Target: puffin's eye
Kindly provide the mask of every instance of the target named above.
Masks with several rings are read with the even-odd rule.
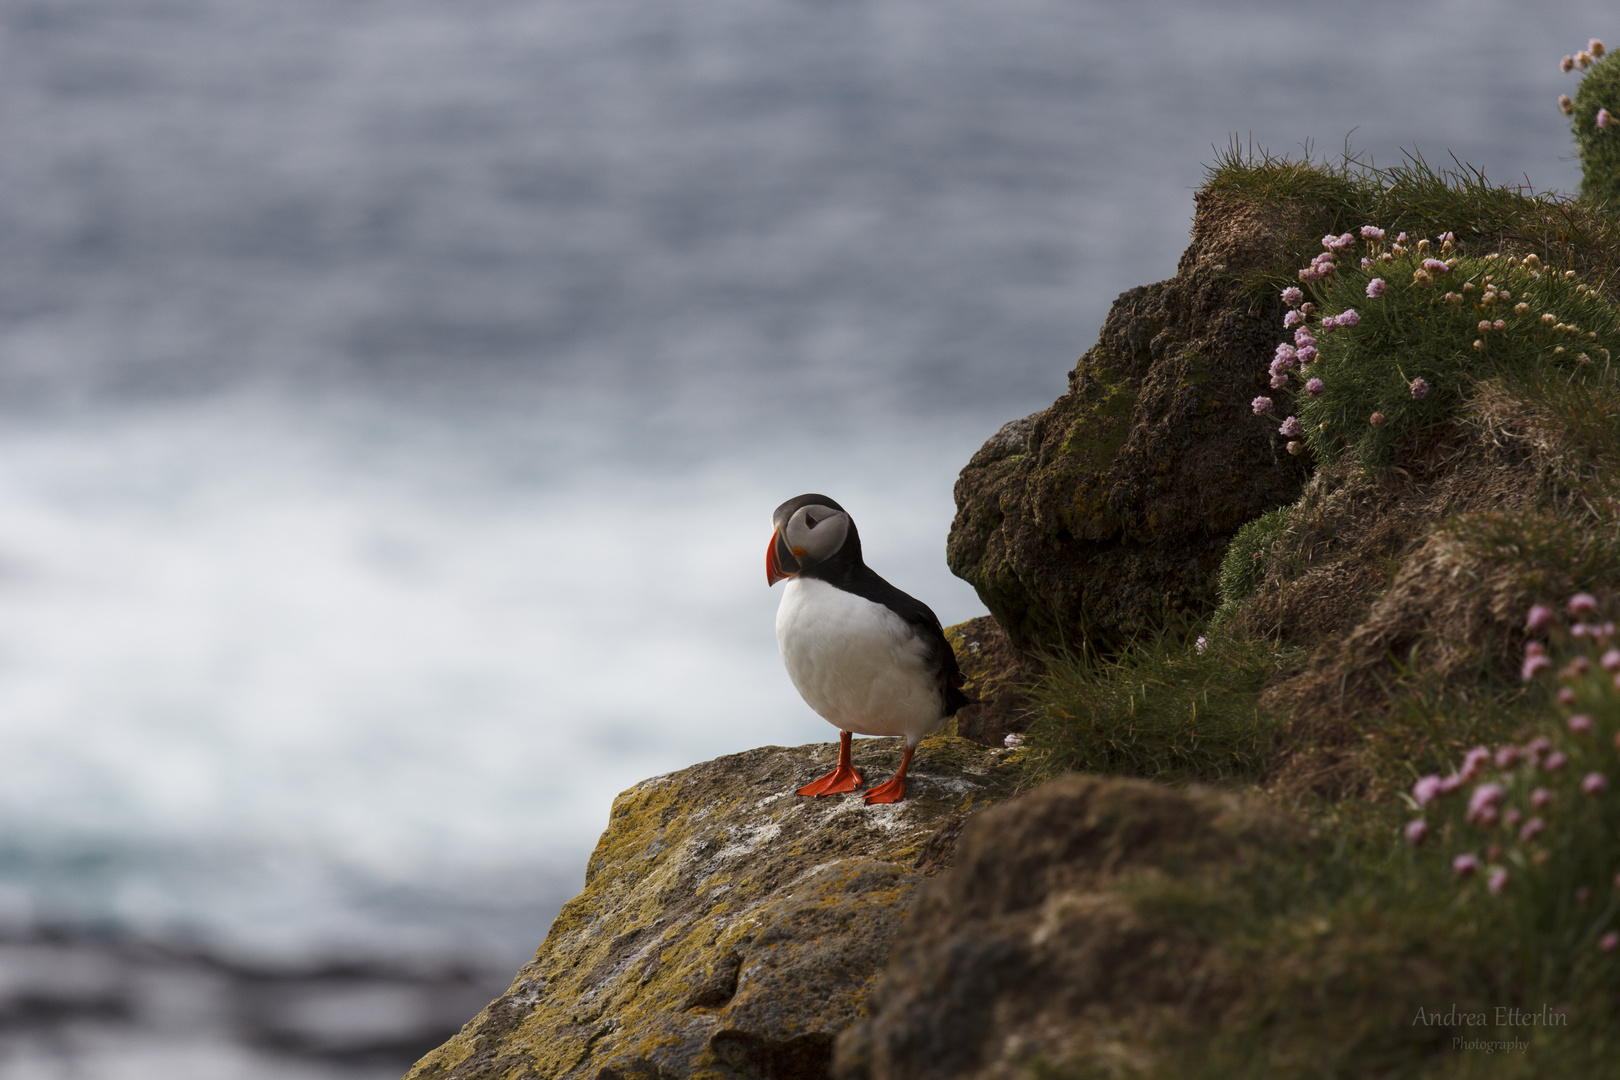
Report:
[[[817,520],[807,514],[805,519],[806,527],[812,529],[817,525]]]

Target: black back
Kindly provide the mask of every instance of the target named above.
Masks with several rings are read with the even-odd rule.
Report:
[[[965,681],[954,653],[944,635],[940,621],[927,605],[889,583],[864,563],[858,531],[852,517],[844,543],[836,553],[827,559],[802,568],[798,576],[820,580],[892,610],[915,631],[924,642],[927,661],[940,685],[944,717],[953,716],[965,706],[976,702],[961,690]],[[779,528],[802,506],[819,504],[841,512],[843,508],[833,500],[818,494],[801,496],[782,505],[775,514]]]

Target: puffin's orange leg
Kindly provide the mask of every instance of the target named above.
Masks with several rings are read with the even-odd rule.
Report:
[[[909,744],[904,749],[902,761],[896,774],[889,780],[873,788],[864,794],[864,800],[867,805],[893,803],[900,801],[904,798],[906,773],[914,752],[915,747]]]
[[[834,770],[798,790],[795,794],[814,797],[855,791],[863,781],[861,776],[852,766],[851,756],[852,734],[845,730],[841,733],[839,761]]]

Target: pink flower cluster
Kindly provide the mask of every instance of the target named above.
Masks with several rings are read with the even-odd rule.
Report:
[[[1320,253],[1313,259],[1311,265],[1298,271],[1298,276],[1300,280],[1308,282],[1315,282],[1327,277],[1336,269],[1332,251]]]
[[[1453,856],[1450,869],[1457,878],[1483,877],[1486,892],[1496,896],[1508,891],[1520,866],[1528,872],[1590,840],[1589,833],[1570,834],[1600,821],[1606,837],[1613,814],[1610,791],[1620,779],[1607,737],[1599,740],[1600,719],[1612,714],[1574,710],[1577,702],[1600,694],[1603,708],[1613,708],[1614,700],[1606,684],[1620,669],[1620,652],[1613,623],[1597,621],[1601,604],[1591,593],[1576,592],[1559,608],[1541,602],[1530,607],[1525,620],[1525,632],[1568,643],[1584,638],[1595,660],[1576,654],[1558,671],[1560,703],[1572,710],[1564,720],[1563,733],[1549,732],[1519,744],[1471,748],[1451,775],[1429,774],[1414,781],[1410,797],[1422,815],[1401,827],[1405,842],[1419,846],[1438,833],[1430,819],[1436,811],[1444,814],[1447,795],[1466,789],[1466,800],[1450,803],[1454,822],[1486,831],[1485,847]],[[1532,680],[1554,669],[1549,643],[1533,638],[1525,644],[1523,674]],[[1594,907],[1594,889],[1580,884],[1572,892],[1577,909]],[[1607,931],[1597,940],[1600,951],[1620,950],[1620,931]],[[1503,849],[1515,839],[1527,849],[1509,859]],[[1595,801],[1597,817],[1585,809]],[[1620,749],[1620,733],[1612,741]],[[1566,815],[1556,812],[1567,803]],[[1450,825],[1440,836],[1451,836]]]

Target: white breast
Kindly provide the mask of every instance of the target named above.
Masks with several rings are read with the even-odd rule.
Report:
[[[777,615],[776,627],[780,651],[793,684],[814,711],[841,729],[864,735],[905,735],[911,743],[942,726],[943,701],[935,676],[927,669],[925,643],[899,616],[885,607],[815,579],[793,578],[788,582]]]

